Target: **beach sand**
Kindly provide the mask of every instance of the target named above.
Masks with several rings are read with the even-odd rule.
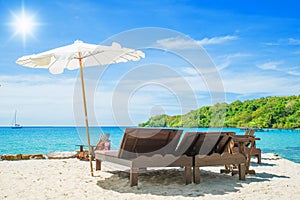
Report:
[[[94,177],[90,177],[89,167],[89,163],[75,159],[53,160],[4,161],[0,161],[0,199],[120,199],[149,199],[153,200],[158,199],[254,199],[300,199],[300,165],[278,157],[272,154],[262,154],[262,165],[255,164],[256,159],[253,159],[251,168],[256,170],[256,175],[247,175],[246,181],[239,181],[237,175],[233,176],[218,173],[222,167],[204,167],[201,171],[201,184],[183,185],[183,173],[182,169],[156,170],[149,170],[139,176],[139,186],[130,188],[128,174],[120,171],[123,167],[106,162],[103,163],[103,171],[96,171]]]

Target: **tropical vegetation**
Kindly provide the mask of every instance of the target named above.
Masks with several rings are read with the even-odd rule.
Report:
[[[225,103],[218,103],[212,106],[204,106],[196,110],[193,110],[183,115],[169,116],[165,114],[151,117],[147,122],[139,124],[139,126],[146,127],[242,127],[265,128],[285,128],[289,129],[294,128],[300,128],[300,95],[296,96],[272,97],[265,97],[257,99],[242,101],[238,100],[229,104]]]

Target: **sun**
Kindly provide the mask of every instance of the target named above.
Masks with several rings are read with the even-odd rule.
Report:
[[[34,38],[35,38],[34,33],[35,29],[39,24],[36,20],[36,15],[34,14],[30,14],[26,12],[24,7],[22,7],[22,11],[19,13],[17,13],[11,12],[12,16],[12,21],[8,24],[13,28],[14,32],[12,36],[12,37],[21,36],[24,46],[26,43],[26,39],[28,35]]]

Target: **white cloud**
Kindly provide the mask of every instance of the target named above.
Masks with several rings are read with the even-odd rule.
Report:
[[[276,63],[271,63],[263,65],[263,67],[268,69],[271,68],[275,68],[276,71],[282,70],[283,73],[273,74],[267,73],[269,74],[262,73],[258,71],[252,71],[240,72],[228,71],[220,72],[220,77],[216,76],[211,77],[207,73],[201,78],[193,69],[187,68],[181,69],[186,72],[189,76],[185,77],[193,89],[196,93],[201,92],[220,92],[242,94],[268,93],[269,95],[284,94],[288,95],[300,93],[300,81],[296,79],[292,79],[288,76],[285,75],[287,74],[296,76],[300,76],[299,68],[296,67],[284,70],[277,68]],[[213,87],[219,83],[217,87]],[[175,80],[173,84],[176,84]],[[222,90],[222,86],[225,88]]]
[[[235,40],[239,37],[235,36],[232,36],[228,35],[227,36],[223,36],[210,38],[205,38],[201,40],[194,40],[186,38],[174,37],[157,40],[156,43],[161,47],[169,49],[192,49],[196,47],[199,47],[199,45],[206,45],[219,44],[223,43],[227,41]]]
[[[300,76],[300,72],[298,71],[291,70],[286,72],[291,75]]]
[[[231,54],[223,56],[224,58],[228,60],[236,58],[245,57],[251,56],[249,55],[251,54],[239,53],[233,53],[235,54]]]
[[[221,70],[227,68],[229,65],[230,67],[231,62],[228,60],[224,61],[226,62],[221,63],[216,66],[218,70]]]
[[[250,56],[250,54],[238,53],[234,53],[236,54],[232,54],[220,56],[215,58],[214,60],[215,64],[210,67],[211,68],[205,70],[201,69],[198,69],[190,67],[182,67],[181,70],[184,74],[190,75],[194,76],[193,75],[197,76],[200,74],[213,73],[217,73],[226,68],[230,66],[234,61],[234,60],[239,58],[244,57]]]
[[[215,61],[217,64],[216,68],[220,71],[230,66],[234,60],[235,59],[243,57],[251,56],[249,54],[239,53],[234,53],[236,54],[231,54],[217,57],[215,60]]]
[[[194,75],[192,76],[197,75],[200,73],[194,68],[190,67],[184,67],[180,70],[182,70],[182,72],[188,75]]]
[[[264,45],[271,46],[279,46],[294,45],[300,45],[300,39],[290,38],[283,38],[285,39],[280,39],[274,42],[267,42],[263,43]]]
[[[289,75],[300,76],[300,67],[292,67],[294,68],[290,68],[286,70],[286,73],[291,74]]]
[[[167,38],[155,41],[161,47],[169,49],[189,49],[193,48],[198,47],[197,43],[198,42],[194,40],[190,40],[176,37],[171,37],[173,38]]]
[[[276,43],[272,42],[267,42],[262,44],[265,44],[263,45],[272,46],[279,46],[281,44],[277,42]]]
[[[223,43],[227,41],[236,40],[237,38],[237,36],[232,36],[229,35],[225,36],[217,37],[209,38],[205,38],[199,41],[196,42],[200,45],[204,45],[217,44]]]
[[[276,77],[269,75],[262,75],[254,73],[250,73],[246,74],[240,74],[240,76],[236,77],[232,76],[224,78],[223,82],[225,88],[225,92],[228,92],[240,94],[248,94],[253,93],[251,94],[260,93],[267,93],[271,95],[282,94],[286,95],[299,94],[300,92],[300,82],[298,81],[291,81],[289,78],[285,77]],[[242,79],[239,77],[243,77]]]
[[[295,76],[300,76],[300,70],[299,72],[300,67],[291,67],[283,66],[285,67],[280,67],[281,64],[283,64],[283,62],[269,62],[262,64],[256,66],[259,68],[265,70],[274,70],[279,72],[283,72],[281,73]]]
[[[265,70],[276,70],[278,69],[278,65],[282,64],[282,62],[268,62],[266,63],[257,65],[258,68]]]
[[[289,38],[288,40],[289,44],[294,45],[300,45],[300,39]]]

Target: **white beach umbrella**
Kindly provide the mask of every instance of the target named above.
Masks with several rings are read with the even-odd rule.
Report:
[[[93,176],[92,160],[91,155],[90,139],[89,130],[86,100],[85,92],[83,71],[83,67],[97,66],[101,66],[111,64],[123,62],[133,61],[137,61],[146,56],[142,51],[126,48],[122,48],[120,44],[114,43],[110,46],[96,45],[92,44],[88,44],[81,41],[75,41],[74,44],[69,45],[61,47],[41,53],[20,57],[16,62],[17,64],[33,68],[48,68],[52,74],[59,74],[63,72],[65,68],[71,70],[78,69],[79,67],[80,71],[83,98],[85,119],[87,139],[88,141],[88,147],[90,158],[91,175]]]

